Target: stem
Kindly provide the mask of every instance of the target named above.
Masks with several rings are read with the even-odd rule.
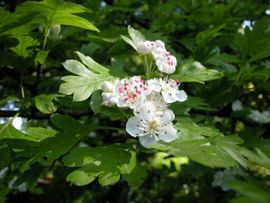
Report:
[[[144,58],[144,66],[146,77],[147,80],[151,78],[151,71],[152,63],[151,59],[149,59],[148,55],[145,55]]]
[[[25,94],[23,84],[22,75],[21,77],[20,84],[21,89],[21,93],[23,100],[25,98]]]
[[[43,43],[42,50],[45,50],[46,45],[48,36],[49,29],[47,26],[45,27],[44,38]]]

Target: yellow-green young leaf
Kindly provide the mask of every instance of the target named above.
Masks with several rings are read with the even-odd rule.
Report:
[[[103,186],[111,185],[116,183],[120,180],[120,176],[119,173],[115,172],[110,172],[106,173],[99,175],[98,179],[99,183]]]
[[[128,174],[132,172],[136,165],[136,155],[134,151],[130,147],[126,145],[115,144],[110,146],[98,147],[94,148],[90,147],[77,148],[73,149],[70,153],[64,157],[64,163],[66,166],[79,168],[74,171],[68,175],[67,180],[76,185],[84,185],[88,184],[93,181],[93,177],[95,178],[97,177],[100,184],[104,186],[113,184],[119,181],[121,174]],[[81,182],[81,178],[76,175],[83,173],[87,178],[87,180]]]
[[[78,61],[74,60],[68,60],[63,63],[64,67],[69,71],[77,75],[73,75],[65,76],[61,78],[64,82],[60,87],[60,93],[64,94],[69,95],[73,94],[73,101],[81,101],[85,100],[90,97],[91,94],[96,90],[100,89],[104,81],[109,81],[114,78],[109,74],[109,70],[103,66],[94,61],[93,59],[88,56],[86,56],[79,52],[76,52],[79,57],[84,64]]]
[[[38,63],[42,65],[43,64],[44,64],[49,53],[50,52],[46,51],[41,50],[37,52],[35,59],[35,63],[38,64]]]
[[[20,43],[16,46],[11,48],[11,50],[17,54],[19,56],[26,58],[32,55],[33,51],[33,47],[38,46],[39,44],[39,42],[31,37],[27,35],[20,35],[22,36],[18,36],[17,38],[19,42]]]
[[[57,109],[57,108],[54,103],[53,101],[56,97],[58,95],[39,95],[34,98],[35,102],[35,105],[37,109],[43,113],[48,114],[50,114],[56,111]]]
[[[180,65],[179,69],[176,74],[172,75],[172,78],[179,80],[181,81],[179,82],[195,82],[204,83],[205,81],[214,80],[223,76],[223,73],[217,70],[212,69],[208,69],[204,67],[201,63],[192,61],[189,61],[185,63],[181,65]]]
[[[67,176],[66,180],[73,183],[74,184],[78,186],[83,186],[88,184],[95,180],[96,176],[97,178],[98,173],[89,173],[88,171],[88,173],[82,170],[76,170],[72,172]]]
[[[124,41],[130,45],[137,51],[137,47],[138,43],[145,40],[145,37],[138,31],[130,26],[128,26],[128,31],[129,35],[131,38],[131,39],[125,36],[121,35],[121,37]]]

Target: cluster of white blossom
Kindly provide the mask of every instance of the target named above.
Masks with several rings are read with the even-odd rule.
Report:
[[[144,41],[139,41],[137,45],[137,51],[141,54],[151,54],[153,57],[155,61],[157,67],[159,71],[164,73],[171,74],[174,72],[177,64],[177,59],[166,50],[164,42],[163,42],[160,40],[152,41],[146,40]]]
[[[139,142],[145,147],[147,147],[158,142],[158,141],[171,142],[177,138],[177,131],[173,126],[172,120],[174,120],[175,116],[172,110],[168,109],[168,106],[172,103],[177,102],[182,102],[187,99],[187,95],[184,90],[179,90],[179,81],[172,79],[168,79],[168,77],[160,78],[153,78],[145,81],[139,76],[133,76],[133,77],[122,79],[117,79],[111,82],[105,81],[102,87],[103,104],[107,106],[113,106],[115,105],[121,108],[128,108],[133,110],[134,116],[129,118],[126,124],[126,130],[131,136],[139,138]],[[154,41],[142,40],[135,42],[136,46],[134,46],[139,54],[143,55],[147,54],[152,55],[152,60],[154,60],[157,68],[161,72],[169,74],[174,73],[177,62],[176,58],[167,51],[163,42],[159,40]]]
[[[228,191],[230,189],[228,185],[229,181],[236,179],[238,177],[244,177],[246,174],[239,168],[229,168],[231,169],[226,169],[222,171],[218,171],[214,176],[214,181],[213,179],[212,185],[215,187],[219,187],[224,191]]]
[[[257,123],[261,124],[265,124],[270,122],[270,111],[268,110],[261,111],[257,110],[250,110],[250,112],[247,117]],[[232,103],[232,110],[235,111],[240,111],[244,110],[244,108],[241,101],[237,100]]]
[[[173,141],[177,136],[177,131],[173,126],[172,122],[175,117],[172,110],[168,109],[169,104],[177,101],[182,102],[187,99],[187,94],[182,90],[178,90],[179,84],[176,80],[156,78],[146,81],[142,80],[140,76],[134,76],[130,78],[120,80],[118,79],[112,82],[105,81],[102,88],[103,105],[110,106],[116,105],[121,108],[126,107],[132,109],[134,113],[134,116],[128,119],[126,126],[126,130],[132,137],[139,137],[139,141],[143,146],[147,147],[161,140],[165,142]]]

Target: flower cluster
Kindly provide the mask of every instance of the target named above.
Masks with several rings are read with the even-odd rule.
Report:
[[[128,119],[126,126],[126,130],[131,136],[139,138],[139,142],[145,147],[147,147],[158,142],[158,141],[171,142],[177,138],[177,131],[173,126],[173,121],[175,117],[173,111],[168,108],[171,103],[177,102],[182,102],[187,99],[187,95],[184,90],[179,90],[179,81],[171,79],[167,76],[160,78],[152,78],[146,75],[147,80],[143,80],[141,76],[135,76],[123,79],[117,79],[111,82],[107,81],[103,84],[102,89],[103,105],[109,106],[113,106],[115,105],[120,108],[128,108],[132,110],[134,115]],[[143,36],[137,31],[129,27],[130,35],[133,40],[123,37],[129,44],[133,46],[140,55],[149,55],[150,60],[154,60],[155,67],[146,67],[147,72],[155,71],[156,67],[161,73],[172,74],[175,70],[177,63],[177,59],[166,50],[164,42],[159,40],[153,41],[145,40]]]
[[[146,81],[142,80],[140,76],[134,76],[130,78],[119,80],[118,79],[112,82],[105,81],[102,88],[103,105],[110,106],[116,105],[121,108],[125,107],[133,110],[134,116],[128,119],[126,126],[126,130],[132,137],[138,137],[141,144],[146,147],[158,142],[160,140],[167,142],[173,141],[177,136],[177,132],[172,123],[175,117],[173,111],[168,108],[169,104],[177,101],[184,102],[187,98],[187,94],[182,90],[178,90],[179,84],[176,80],[156,78]]]
[[[265,124],[270,122],[270,111],[268,110],[264,110],[262,111],[251,109],[248,114],[247,117],[257,123],[261,124]],[[242,102],[238,100],[237,100],[232,103],[232,110],[237,112],[238,111],[244,111],[245,109],[245,107],[243,107]]]
[[[226,169],[222,171],[218,171],[214,176],[214,182],[213,180],[212,185],[215,187],[219,187],[224,191],[228,191],[230,189],[228,183],[228,182],[237,178],[238,177],[243,177],[247,175],[239,168],[229,168],[231,169]]]
[[[159,71],[164,73],[171,74],[174,72],[177,64],[177,59],[166,50],[164,42],[163,42],[160,40],[152,41],[146,40],[144,41],[139,41],[137,45],[137,51],[141,54],[151,54],[155,61],[157,67]]]

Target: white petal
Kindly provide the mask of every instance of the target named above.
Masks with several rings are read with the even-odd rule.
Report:
[[[148,85],[150,89],[156,92],[160,92],[161,90],[160,80],[156,79],[152,79],[147,81],[147,85]]]
[[[177,131],[172,125],[171,123],[170,125],[168,125],[164,127],[159,129],[159,131],[160,131],[158,135],[160,140],[164,141],[165,142],[170,142],[176,139],[177,137]]]
[[[165,70],[164,68],[162,72],[169,74],[170,74],[174,73],[176,69],[175,70],[175,66],[167,66],[167,67]]]
[[[170,79],[169,78],[168,83],[172,88],[176,88],[177,89],[178,88],[178,84],[177,84],[176,80]]]
[[[151,102],[147,102],[145,103],[141,103],[137,106],[136,107],[134,110],[134,114],[141,119],[145,121],[149,121],[150,120],[156,116],[156,109],[155,105]]]
[[[142,41],[138,43],[138,47],[137,48],[139,53],[143,54],[147,54],[151,52],[154,48],[155,44],[153,41],[145,40],[147,41]]]
[[[148,135],[144,136],[139,137],[139,141],[141,145],[147,148],[148,148],[152,145],[156,143],[157,143],[157,139],[153,136]]]
[[[163,60],[164,56],[163,56],[166,51],[164,48],[160,47],[155,47],[152,52],[152,54],[155,60]]]
[[[103,92],[102,94],[103,102],[102,104],[106,106],[111,106],[115,105],[116,101],[117,98],[116,98],[114,94],[110,93],[105,93]]]
[[[187,95],[185,91],[183,90],[179,91],[178,90],[175,94],[176,100],[180,102],[183,102],[187,100]]]
[[[105,81],[102,86],[101,88],[103,92],[112,92],[113,90],[113,84],[111,82]]]
[[[156,40],[155,43],[155,47],[157,47],[158,49],[158,47],[164,50],[165,51],[166,51],[165,48],[165,43],[164,42],[160,40]]]
[[[175,116],[172,110],[167,109],[167,110],[160,112],[158,116],[159,118],[159,123],[161,126],[171,123],[175,118]]]
[[[130,78],[128,82],[131,83],[135,83],[136,81],[140,81],[141,79],[141,77],[139,76],[134,76]]]
[[[135,137],[142,136],[144,134],[143,125],[142,127],[141,122],[139,118],[134,116],[130,118],[129,118],[126,124],[126,130],[131,136]]]
[[[162,91],[162,95],[165,101],[165,102],[170,103],[175,103],[173,102],[177,101],[175,94],[175,91]]]
[[[159,93],[157,93],[153,92],[152,94],[147,97],[148,101],[149,101],[153,102],[156,107],[156,110],[159,111],[163,111],[167,109],[168,105],[164,100],[162,95]]]

